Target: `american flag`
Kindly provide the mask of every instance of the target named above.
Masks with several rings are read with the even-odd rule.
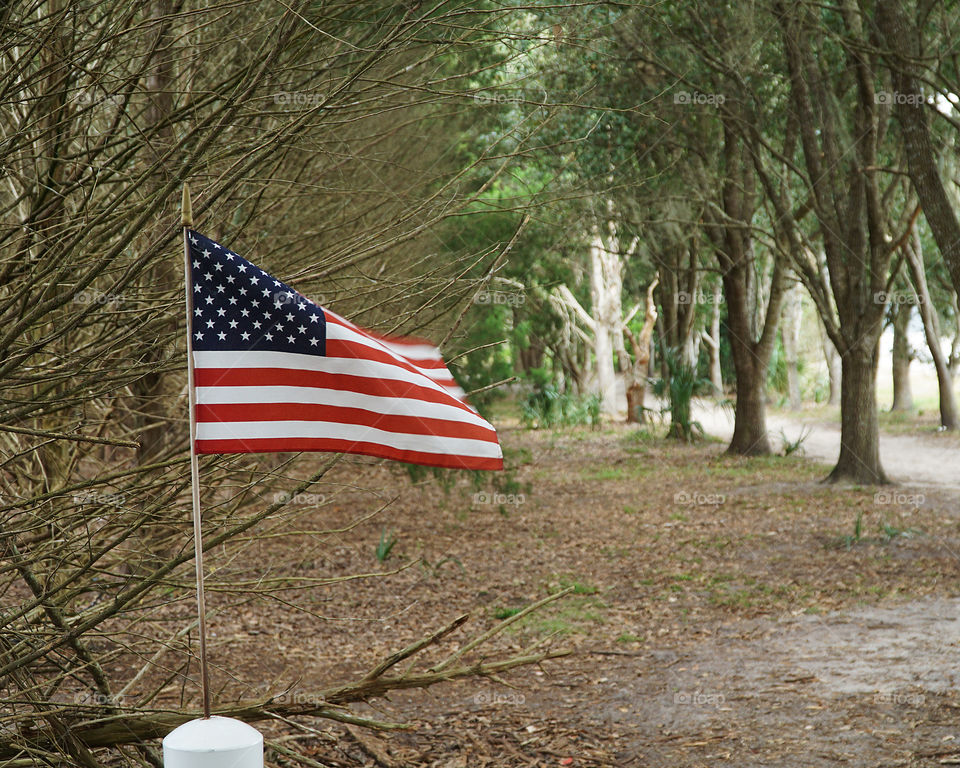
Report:
[[[502,455],[495,429],[465,402],[465,396],[446,367],[437,348],[425,340],[382,336],[366,331],[312,301],[232,251],[194,231],[188,230],[192,305],[190,331],[193,352],[196,401],[196,451],[201,454],[297,451],[331,451],[363,454],[424,465],[466,469],[502,470]]]

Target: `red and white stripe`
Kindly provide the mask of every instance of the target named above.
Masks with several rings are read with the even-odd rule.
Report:
[[[333,451],[364,454],[407,462],[464,469],[502,469],[502,455],[495,429],[464,402],[462,390],[457,386],[436,348],[423,340],[380,337],[370,334],[326,309],[326,356],[266,351],[194,351],[197,432],[196,449],[200,454],[287,451]]]

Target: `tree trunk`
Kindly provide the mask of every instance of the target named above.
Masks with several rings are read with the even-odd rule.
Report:
[[[913,402],[910,378],[910,366],[913,358],[913,354],[909,344],[907,331],[912,314],[912,305],[908,303],[898,303],[893,309],[893,337],[892,360],[893,400],[891,411],[909,411],[913,409]]]
[[[918,46],[921,36],[914,23],[909,23],[899,0],[884,0],[877,5],[876,23],[887,45],[893,53],[894,61],[890,66],[893,88],[897,95],[894,107],[900,125],[910,178],[921,204],[926,219],[943,258],[946,263],[956,290],[960,291],[960,224],[946,192],[937,165],[937,155],[931,139],[925,111],[926,99],[914,70],[913,62],[920,59],[921,52]]]
[[[769,311],[761,342],[754,342],[749,335],[750,309],[747,302],[747,286],[743,272],[753,266],[738,260],[723,276],[732,354],[736,377],[736,400],[734,433],[726,452],[738,455],[769,455],[771,451],[766,428],[766,375],[773,348],[773,339],[780,313],[780,271],[778,267],[771,301],[775,302],[771,315]]]
[[[722,295],[722,288],[719,282],[713,286],[713,301],[711,309],[710,334],[702,333],[701,337],[708,350],[709,366],[709,377],[716,394],[721,396],[723,392],[722,370],[720,359],[720,323]]]
[[[929,293],[925,272],[919,234],[915,231],[905,247],[906,255],[915,287],[926,339],[936,369],[939,389],[939,407],[942,427],[951,430],[958,429],[958,416],[956,403],[953,391],[953,384],[947,361],[941,346],[938,320]]]
[[[828,477],[827,481],[847,480],[868,484],[880,484],[889,482],[881,464],[879,452],[879,428],[876,401],[876,383],[878,355],[878,344],[874,343],[871,350],[865,351],[862,345],[852,348],[842,359],[841,416],[841,445],[840,454],[836,465]]]
[[[827,367],[829,391],[828,405],[835,406],[840,403],[841,381],[841,364],[839,355],[823,324],[822,320],[818,319],[818,326],[820,334],[822,348]]]
[[[788,293],[784,302],[781,330],[781,335],[786,366],[788,397],[790,409],[795,411],[800,410],[802,405],[800,392],[798,351],[801,319],[801,304],[799,286],[794,286]]]
[[[634,360],[625,372],[625,384],[627,403],[627,423],[645,423],[644,406],[647,376],[651,358],[651,338],[658,317],[658,313],[654,299],[654,291],[659,281],[657,277],[647,290],[645,320],[638,337],[625,325],[623,329],[625,335],[629,337],[634,353]]]
[[[737,383],[734,432],[727,450],[731,454],[752,456],[769,455],[771,451],[766,426],[765,366],[763,366],[752,356],[744,354],[745,349],[734,353]],[[743,344],[735,344],[735,348],[742,348]]]

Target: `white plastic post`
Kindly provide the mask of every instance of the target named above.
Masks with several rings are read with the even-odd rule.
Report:
[[[163,768],[263,768],[263,737],[256,729],[239,720],[218,716],[196,719],[183,724],[163,738]]]

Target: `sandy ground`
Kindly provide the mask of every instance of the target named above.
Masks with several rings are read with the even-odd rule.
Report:
[[[881,434],[880,454],[883,467],[894,482],[911,486],[934,486],[960,490],[960,448],[938,440],[938,436],[925,434],[918,436]],[[825,423],[820,419],[803,416],[802,412],[793,417],[779,413],[768,413],[768,429],[773,449],[777,450],[782,440],[781,433],[792,441],[805,434],[802,447],[805,456],[827,464],[835,464],[840,450],[840,429],[838,424]],[[733,435],[733,410],[719,407],[708,401],[701,401],[695,412],[695,418],[700,421],[707,433],[727,440]]]

